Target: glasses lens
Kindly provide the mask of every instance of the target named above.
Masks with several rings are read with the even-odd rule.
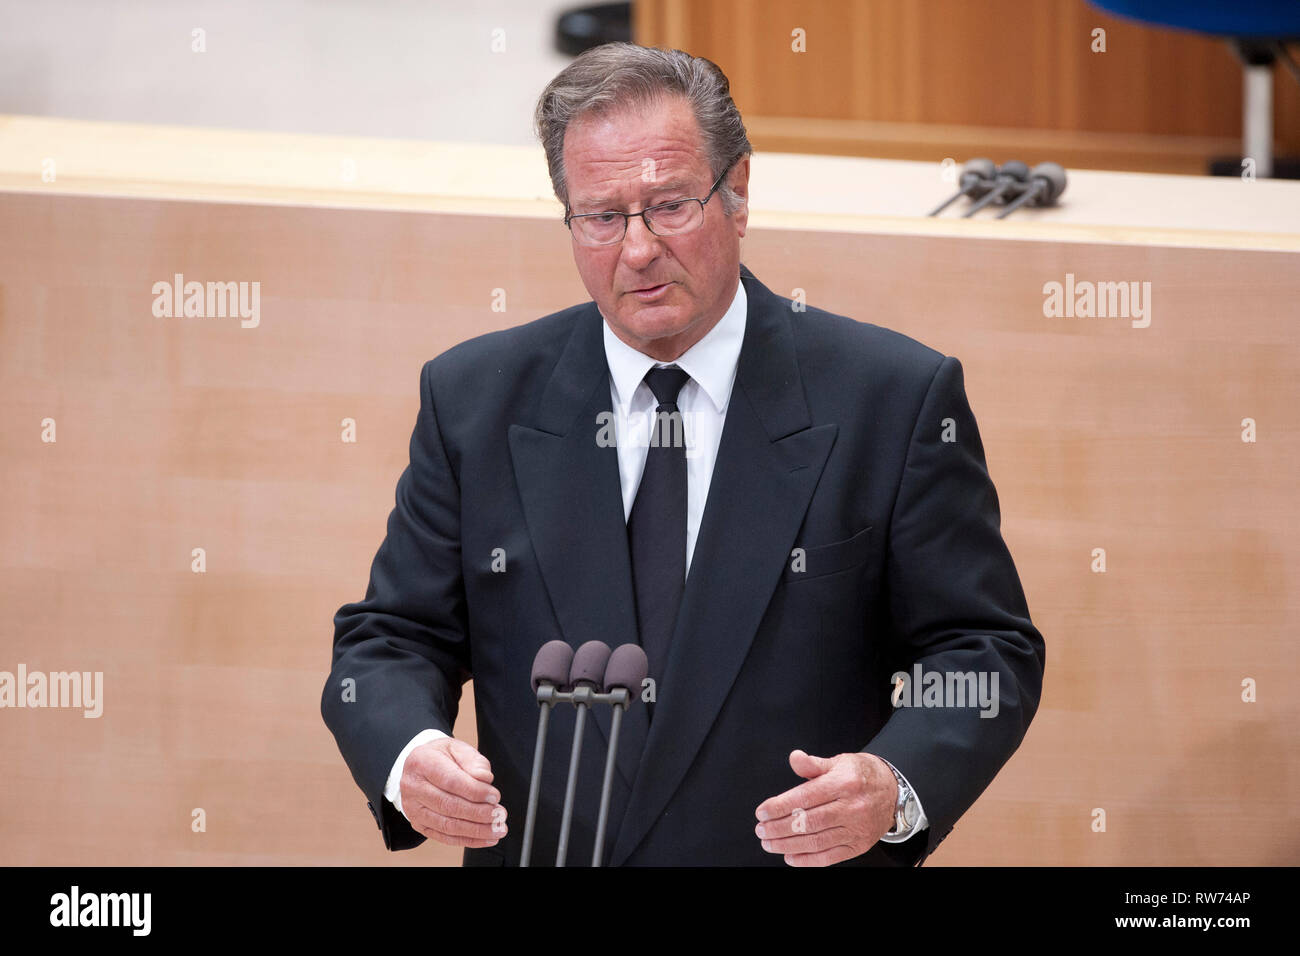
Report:
[[[690,231],[697,227],[702,220],[702,208],[700,203],[692,199],[672,203],[657,207],[647,215],[654,230],[658,235],[674,235]]]
[[[625,225],[624,216],[610,213],[598,215],[577,217],[571,220],[572,224],[576,226],[582,237],[591,244],[604,244],[618,241],[622,236]]]

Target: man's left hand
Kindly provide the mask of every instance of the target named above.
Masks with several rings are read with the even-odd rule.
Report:
[[[809,781],[763,802],[755,811],[759,821],[755,829],[766,851],[783,854],[787,864],[794,866],[827,866],[859,855],[871,849],[893,825],[898,794],[897,780],[883,759],[867,753],[844,753],[828,758],[811,756],[797,749],[788,758],[795,773]]]

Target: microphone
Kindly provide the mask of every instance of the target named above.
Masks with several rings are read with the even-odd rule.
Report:
[[[569,677],[574,654],[572,649],[565,641],[553,640],[542,646],[535,657],[532,669],[532,686],[540,705],[540,712],[523,841],[523,848],[520,863],[521,867],[527,867],[530,860],[535,828],[535,821],[540,789],[542,766],[549,718],[557,690],[562,690]]]
[[[581,745],[586,718],[593,696],[603,684],[606,668],[611,656],[610,648],[602,641],[595,640],[584,643],[574,654],[568,682],[572,685],[572,700],[577,708],[577,713],[556,858],[556,867],[565,866],[577,780],[577,771],[581,754]]]
[[[986,205],[1003,199],[1004,195],[1018,195],[1029,175],[1029,169],[1023,162],[1014,160],[1003,164],[999,169],[993,188],[971,206],[962,218],[969,218]]]
[[[627,710],[648,673],[648,661],[644,651],[638,644],[620,645],[610,656],[605,672],[603,684],[604,693],[613,697],[610,702],[613,706],[611,729],[600,799],[598,821],[592,859],[592,867],[601,867],[618,741],[623,714]]]
[[[1000,219],[1008,216],[1023,205],[1046,206],[1054,204],[1066,188],[1067,178],[1065,169],[1055,162],[1044,162],[1035,166],[1029,173],[1030,186],[1019,197],[1012,202],[996,218]]]
[[[996,166],[991,160],[983,158],[975,158],[964,163],[959,182],[960,190],[940,204],[927,215],[935,216],[953,202],[965,195],[975,199],[984,196],[992,187],[996,172]]]

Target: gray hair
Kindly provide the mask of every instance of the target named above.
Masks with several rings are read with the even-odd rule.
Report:
[[[544,148],[555,196],[569,209],[569,198],[563,156],[564,140],[569,124],[583,115],[606,115],[623,108],[647,105],[674,94],[685,98],[700,128],[712,180],[716,181],[733,163],[753,152],[741,116],[731,97],[728,78],[713,61],[677,50],[667,50],[614,41],[583,52],[550,82],[537,101],[534,119],[535,131]],[[725,181],[718,189],[725,214],[731,215],[744,201]]]

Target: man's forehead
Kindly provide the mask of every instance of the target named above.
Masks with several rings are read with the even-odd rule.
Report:
[[[644,162],[627,164],[621,163],[602,164],[593,168],[590,176],[582,175],[583,171],[573,171],[577,174],[570,176],[570,200],[575,203],[597,203],[611,201],[620,197],[646,196],[678,189],[697,187],[702,173],[703,163],[693,164],[686,170],[680,162],[658,164],[653,157],[646,157]]]
[[[587,201],[613,198],[614,193],[642,194],[693,185],[709,171],[708,159],[693,115],[684,100],[649,104],[638,110],[623,109],[614,113],[580,117],[570,127],[564,143],[565,166],[571,201]]]

